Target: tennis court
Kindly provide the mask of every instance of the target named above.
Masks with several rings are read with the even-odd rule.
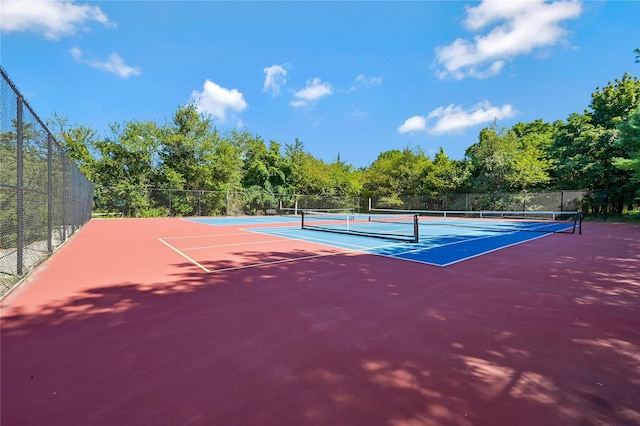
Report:
[[[1,425],[495,425],[640,424],[640,226],[589,222],[573,234],[521,231],[515,218],[500,218],[493,227],[471,225],[477,218],[459,218],[466,226],[421,220],[415,242],[405,218],[383,232],[399,238],[357,234],[372,220],[349,214],[347,231],[327,216],[313,225],[330,229],[303,229],[300,217],[255,217],[179,219],[93,219],[2,303]]]
[[[301,216],[270,218],[199,218],[194,221],[215,226],[233,225],[244,226],[271,223],[278,223],[277,227],[244,228],[254,232],[343,249],[432,265],[446,266],[494,251],[542,237],[551,233],[562,233],[581,234],[582,228],[577,212],[565,213],[550,212],[536,213],[510,212],[505,218],[505,211],[498,217],[492,217],[496,212],[477,213],[476,217],[471,217],[469,212],[455,216],[455,212],[428,212],[431,216],[414,212],[402,214],[360,214],[336,212],[303,212]],[[542,220],[548,217],[553,220]],[[205,245],[203,251],[209,247]]]

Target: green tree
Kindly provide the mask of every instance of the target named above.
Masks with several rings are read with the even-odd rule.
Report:
[[[226,204],[228,191],[236,190],[240,185],[242,164],[240,146],[234,141],[235,135],[222,136],[213,125],[210,115],[199,113],[194,104],[188,104],[178,108],[174,114],[172,122],[162,126],[157,185],[165,189],[163,203],[169,202],[173,213],[179,215],[202,214],[223,214]]]
[[[632,177],[630,181],[631,185],[635,186],[635,191],[636,197],[640,197],[640,105],[629,115],[627,120],[620,123],[617,126],[619,133],[615,146],[622,150],[623,156],[614,158],[613,162],[615,166],[622,170],[628,171],[632,173]]]
[[[56,140],[60,143],[69,157],[77,165],[79,169],[88,179],[92,180],[96,161],[93,153],[98,138],[97,131],[90,127],[85,125],[81,125],[69,126],[67,117],[54,113],[53,119],[47,123],[52,127],[57,128]]]
[[[628,121],[631,112],[638,107],[640,100],[640,80],[626,73],[623,77],[594,92],[589,107],[584,114],[572,114],[566,124],[562,125],[550,150],[556,166],[557,185],[564,189],[587,189],[604,190],[607,200],[612,204],[615,211],[621,213],[625,204],[630,202],[636,189],[632,176],[631,170],[618,167],[621,159],[627,158],[623,147],[616,142],[619,137],[619,126]]]
[[[436,153],[431,163],[427,163],[426,167],[424,168],[423,173],[420,192],[426,195],[441,195],[455,193],[460,189],[466,179],[468,172],[468,167],[466,161],[453,160],[449,158],[441,147],[438,153]]]
[[[591,96],[591,101],[589,107],[584,113],[591,117],[591,124],[595,126],[601,126],[607,129],[615,129],[618,124],[626,120],[629,115],[640,103],[640,80],[626,72],[621,78],[609,83],[603,88],[597,87],[595,92]]]
[[[284,167],[285,162],[280,150],[280,144],[271,140],[268,147],[260,137],[245,134],[244,141],[244,173],[242,182],[244,187],[251,187],[255,186],[266,190],[270,192],[276,192],[284,187],[286,182],[286,177],[284,171]]]
[[[329,191],[324,191],[330,195],[341,196],[346,196],[351,197],[359,195],[362,188],[361,178],[360,174],[353,166],[341,161],[339,155],[336,160],[326,166],[327,171],[329,178]]]
[[[331,178],[329,169],[326,163],[310,154],[304,150],[304,144],[296,138],[294,145],[285,145],[285,156],[289,169],[289,176],[290,192],[298,194],[315,195],[331,195],[333,190],[331,187]]]
[[[473,190],[480,192],[503,192],[526,191],[541,188],[550,180],[549,172],[550,162],[545,156],[545,150],[548,140],[537,131],[544,124],[538,121],[531,124],[520,123],[513,129],[498,129],[496,124],[480,131],[479,142],[468,148],[465,154],[470,161]]]
[[[466,149],[465,156],[470,160],[473,184],[473,190],[480,192],[507,192],[511,190],[508,179],[517,147],[517,138],[515,134],[504,129],[499,130],[495,122],[492,127],[481,129],[479,136],[479,141]]]
[[[406,148],[402,150],[392,150],[381,153],[378,157],[362,175],[362,186],[365,196],[372,197],[379,197],[379,207],[401,207],[403,202],[400,197],[420,194],[425,168],[429,166],[431,161],[420,148]]]
[[[210,162],[213,151],[214,140],[219,136],[213,127],[209,118],[198,113],[195,105],[191,104],[179,108],[174,114],[172,123],[163,126],[159,150],[160,186],[169,189],[191,190],[208,189],[208,173],[207,166]]]
[[[97,210],[119,211],[128,216],[140,216],[152,206],[148,189],[152,184],[156,175],[156,170],[159,130],[154,122],[144,122],[130,121],[122,125],[115,124],[111,125],[112,137],[95,142],[96,159],[93,165],[92,177],[97,184],[95,202]]]
[[[615,143],[618,131],[616,130],[593,125],[590,116],[578,114],[572,114],[564,126],[560,130],[552,148],[556,164],[555,170],[557,185],[562,189],[579,189],[606,190],[607,197],[614,203],[616,211],[622,212],[624,196],[627,191],[626,187],[629,181],[629,172],[621,170],[614,165],[614,158],[622,156],[623,152]]]

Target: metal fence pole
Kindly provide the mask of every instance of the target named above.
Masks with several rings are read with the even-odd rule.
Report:
[[[52,135],[48,133],[47,142],[47,183],[48,181],[47,190],[47,232],[48,236],[47,241],[47,249],[49,253],[53,252],[52,236],[53,234],[52,220],[54,212],[53,205],[53,172],[52,174],[53,162],[52,154],[53,139]]]
[[[0,155],[0,171],[4,172],[0,186],[0,197],[6,208],[0,212],[0,243],[2,250],[0,261],[0,300],[13,289],[20,278],[53,253],[58,246],[91,217],[91,201],[93,197],[93,186],[66,155],[58,142],[9,78],[0,65],[0,131],[4,150]],[[81,207],[87,211],[84,215]]]
[[[62,176],[63,185],[62,210],[62,225],[63,229],[62,240],[64,241],[66,240],[67,224],[67,203],[68,191],[67,186],[68,188],[67,171],[67,161],[66,157],[63,157],[62,162],[63,169]]]
[[[16,208],[17,220],[17,274],[22,276],[23,272],[24,229],[24,208],[23,203],[24,199],[23,174],[23,146],[24,142],[23,127],[23,98],[19,95],[17,98],[16,111],[17,115],[16,124],[16,131],[17,145],[16,149],[17,167],[17,176],[16,190],[17,204]]]

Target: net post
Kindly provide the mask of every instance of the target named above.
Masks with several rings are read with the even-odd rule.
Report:
[[[415,214],[414,217],[414,242],[417,243],[419,242],[419,223],[418,214]]]
[[[579,235],[582,235],[582,225],[583,213],[581,212],[578,213],[579,217],[578,219],[579,223]]]
[[[304,229],[305,219],[305,211],[303,210],[301,210],[301,229]],[[297,210],[297,207],[296,208]]]

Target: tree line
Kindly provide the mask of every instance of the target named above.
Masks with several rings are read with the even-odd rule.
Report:
[[[520,122],[509,128],[493,123],[480,131],[476,141],[467,148],[463,159],[450,159],[442,148],[431,159],[419,146],[382,152],[370,166],[357,168],[337,158],[329,163],[306,152],[303,140],[295,139],[292,143],[266,142],[258,135],[238,129],[220,133],[209,116],[199,113],[193,103],[180,106],[167,123],[134,120],[110,126],[111,135],[100,138],[94,129],[85,125],[69,126],[66,118],[56,114],[50,122],[64,148],[80,169],[96,186],[96,209],[114,208],[104,204],[116,194],[122,211],[128,215],[156,214],[153,200],[148,197],[148,188],[208,191],[220,194],[242,191],[266,198],[280,194],[306,194],[310,195],[383,198],[389,206],[399,205],[403,196],[475,192],[487,193],[583,189],[606,191],[614,211],[621,212],[640,200],[640,79],[627,73],[591,93],[591,102],[582,113],[573,113],[565,120]],[[178,201],[173,202],[170,214],[191,215],[189,204]]]

